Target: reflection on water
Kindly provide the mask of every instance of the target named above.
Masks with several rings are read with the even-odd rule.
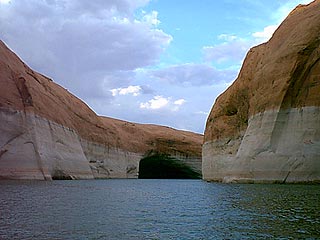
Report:
[[[252,185],[207,183],[200,180],[140,180],[111,180],[30,182],[4,181],[0,182],[0,239],[320,239],[320,185]]]

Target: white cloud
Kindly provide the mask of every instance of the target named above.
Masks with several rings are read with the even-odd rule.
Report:
[[[255,41],[256,45],[257,44],[268,41],[279,26],[294,8],[299,4],[308,4],[314,1],[312,0],[291,0],[293,1],[289,1],[281,6],[280,8],[275,11],[274,12],[272,17],[276,22],[276,24],[266,26],[262,31],[255,32],[251,35],[256,38]]]
[[[173,102],[173,106],[171,107],[171,111],[178,111],[182,105],[186,103],[186,100],[184,99],[179,99]]]
[[[11,2],[11,0],[0,0],[0,4],[7,4]]]
[[[129,86],[126,88],[118,88],[110,90],[112,94],[112,96],[122,95],[126,95],[131,94],[134,96],[138,96],[140,93],[142,89],[140,86]]]
[[[172,100],[172,97],[164,97],[160,95],[156,95],[158,96],[155,96],[150,100],[146,102],[140,103],[140,109],[154,110],[161,109],[172,111],[174,112],[179,110],[182,105],[186,103],[186,100],[181,98],[182,99]]]
[[[270,25],[266,27],[263,30],[263,31],[253,33],[252,36],[259,39],[259,41],[268,41],[272,36],[275,31],[278,27],[278,25]]]
[[[155,96],[155,97],[147,102],[143,103],[140,104],[140,108],[143,109],[159,109],[164,107],[167,106],[170,101],[170,98],[165,98],[162,96]]]
[[[184,104],[186,101],[185,99],[179,99],[175,101],[174,102],[175,105],[179,105],[179,106]]]
[[[260,43],[268,41],[279,26],[294,8],[299,4],[308,4],[314,1],[312,0],[293,0],[284,4],[274,12],[272,17],[276,22],[276,24],[266,26],[262,31],[255,32],[251,35],[255,38],[255,44],[260,44]]]
[[[198,114],[208,116],[209,112],[201,111],[198,111],[194,113]]]
[[[129,79],[134,77],[134,70],[155,64],[173,39],[170,35],[157,28],[157,12],[145,13],[145,19],[135,17],[134,10],[147,4],[148,0],[110,0],[80,1],[76,0],[58,1],[18,0],[20,1],[12,1],[0,8],[0,36],[26,63],[36,70],[50,77],[83,99],[87,99],[93,95],[99,96],[111,94],[110,89],[115,89],[128,83]],[[118,77],[126,74],[124,78]]]
[[[218,39],[220,40],[224,40],[229,42],[230,41],[236,40],[238,37],[234,35],[226,34],[220,34],[219,36],[218,34]]]
[[[148,23],[146,24],[153,26],[151,25],[155,26],[161,23],[160,22],[158,19],[158,12],[156,11],[152,11],[151,13],[147,14],[144,15],[142,19],[144,21],[142,22]]]

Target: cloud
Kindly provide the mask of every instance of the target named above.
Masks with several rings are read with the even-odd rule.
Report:
[[[208,116],[209,112],[203,111],[198,111],[194,113],[197,114]]]
[[[175,101],[174,102],[175,105],[179,105],[179,106],[184,104],[186,101],[185,99],[179,99]]]
[[[185,99],[179,99],[173,102],[173,108],[172,106],[171,111],[178,111],[182,105],[183,105],[187,102],[186,101]]]
[[[228,42],[233,41],[237,39],[238,39],[238,37],[234,35],[225,34],[221,34],[216,37],[220,40],[224,40]]]
[[[147,85],[142,85],[141,88],[143,94],[154,94],[155,92],[155,91],[151,86]]]
[[[164,107],[167,106],[170,101],[170,98],[165,98],[162,96],[155,96],[155,97],[147,102],[143,103],[140,104],[140,108],[143,109],[159,109]]]
[[[248,50],[254,43],[250,40],[245,39],[232,35],[223,34],[218,36],[218,39],[225,41],[223,43],[210,46],[204,46],[202,50],[204,56],[204,60],[208,62],[214,62],[219,64],[222,63],[226,63],[230,65],[234,65],[242,62]]]
[[[11,0],[0,0],[0,4],[7,4],[11,2]]]
[[[158,13],[157,11],[153,11],[149,14],[145,14],[142,19],[143,21],[149,25],[154,26],[158,25],[161,22],[158,19]]]
[[[172,39],[170,35],[157,28],[157,12],[146,13],[137,19],[134,12],[138,7],[144,6],[150,1],[144,0],[111,0],[79,1],[75,0],[61,1],[18,0],[4,5],[0,8],[0,34],[4,41],[25,61],[33,68],[42,73],[51,77],[60,84],[69,89],[80,97],[86,99],[96,92],[99,96],[111,94],[110,90],[120,87],[128,83],[134,77],[134,70],[155,64]]]
[[[288,15],[298,4],[308,4],[314,1],[312,0],[293,0],[283,3],[279,8],[272,12],[271,18],[274,20],[274,24],[265,26],[261,31],[257,31],[251,34],[252,38],[244,38],[237,36],[233,34],[228,34],[224,33],[217,36],[217,39],[223,41],[223,43],[206,46],[202,48],[204,60],[208,62],[212,62],[218,64],[233,65],[238,64],[242,62],[248,50],[252,47],[267,41],[271,38],[273,34],[280,24]],[[250,1],[250,4],[262,4],[258,1]],[[259,6],[263,8],[263,5]]]
[[[143,103],[140,103],[140,109],[153,110],[162,109],[172,111],[178,111],[182,105],[186,103],[186,100],[181,98],[182,99],[172,100],[172,97],[167,97],[167,98],[160,95],[156,95],[158,96],[154,96],[153,99]]]
[[[212,62],[218,64],[223,64],[231,66],[234,65],[239,65],[244,59],[246,54],[250,48],[261,43],[269,40],[279,25],[272,25],[266,26],[263,30],[252,33],[252,38],[242,38],[237,36],[233,34],[221,34],[216,37],[224,42],[210,46],[205,46],[202,48],[204,60],[207,62]]]
[[[186,63],[184,64],[174,65],[166,68],[155,70],[148,72],[149,76],[156,79],[167,83],[186,86],[192,86],[211,85],[220,82],[229,81],[233,80],[236,74],[236,71],[227,69],[223,70],[219,70],[207,64]]]
[[[138,96],[140,93],[142,89],[140,86],[129,86],[126,88],[120,88],[112,89],[110,90],[112,94],[112,96],[122,95],[126,95],[131,94],[134,96]]]
[[[281,5],[277,10],[273,12],[272,17],[275,20],[276,24],[266,26],[262,31],[254,32],[252,35],[255,39],[256,44],[268,41],[279,26],[294,8],[299,4],[308,4],[314,1],[312,0],[293,0],[288,2]]]
[[[76,12],[83,12],[83,9],[85,9],[87,13],[98,15],[96,14],[105,15],[106,13],[105,9],[110,10],[110,9],[114,12],[118,12],[125,15],[126,16],[131,17],[135,10],[148,4],[149,0],[136,0],[132,1],[128,0],[109,0],[107,1],[103,0],[85,1],[73,0],[69,0],[67,1],[46,1],[50,3],[48,4],[54,5],[58,5],[63,7],[67,7],[71,9]]]
[[[253,33],[252,36],[260,40],[257,41],[268,41],[272,36],[275,31],[278,27],[278,25],[270,25],[266,27],[263,30],[263,31]]]

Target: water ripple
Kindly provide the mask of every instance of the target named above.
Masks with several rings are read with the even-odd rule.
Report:
[[[134,239],[236,239],[320,239],[320,185],[252,185],[207,183],[199,180],[109,180],[75,181],[33,182],[0,181],[0,239]]]

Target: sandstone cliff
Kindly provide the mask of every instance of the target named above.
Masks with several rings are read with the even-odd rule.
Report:
[[[136,124],[109,118],[97,116],[87,105],[50,79],[32,70],[24,63],[0,41],[0,178],[21,179],[40,179],[65,178],[76,179],[99,178],[132,178],[137,177],[140,159],[147,154],[158,153],[167,154],[187,163],[199,172],[201,171],[201,153],[202,135],[184,131],[180,131],[160,126]]]
[[[207,120],[202,156],[203,166],[203,178],[207,180],[230,182],[315,182],[320,181],[320,26],[320,1],[316,0],[308,5],[300,5],[290,13],[268,42],[255,47],[248,52],[240,72],[234,83],[221,95],[217,99]]]

